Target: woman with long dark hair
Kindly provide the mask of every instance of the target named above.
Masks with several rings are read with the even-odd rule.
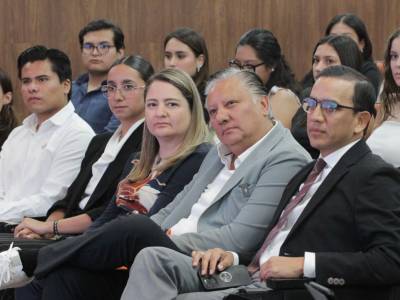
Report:
[[[190,28],[184,27],[175,30],[167,35],[164,40],[164,68],[176,68],[184,71],[191,76],[197,87],[200,94],[203,106],[204,108],[205,99],[204,92],[205,86],[209,76],[209,60],[207,47],[204,38],[196,31]],[[208,114],[205,109],[203,111],[207,123],[208,121]]]
[[[330,66],[337,65],[344,65],[352,68],[358,71],[360,71],[362,63],[362,58],[361,53],[357,45],[350,37],[344,36],[326,36],[320,39],[314,48],[312,56],[312,69],[311,73],[314,81],[322,70]],[[292,124],[291,131],[296,140],[308,151],[313,158],[318,158],[319,152],[310,145],[306,129],[306,114],[301,107],[296,113],[292,120]],[[302,98],[308,97],[312,88],[310,87],[303,90],[301,94]]]
[[[366,76],[373,85],[376,91],[378,92],[381,81],[381,75],[373,59],[373,47],[365,24],[357,15],[350,13],[345,13],[343,14],[339,14],[333,17],[328,24],[325,30],[325,36],[332,35],[344,35],[349,37],[355,41],[359,49],[362,53],[362,64],[359,72]],[[305,77],[302,82],[304,88],[311,87],[314,81],[310,71]]]
[[[396,167],[400,167],[400,158],[399,153],[400,141],[399,137],[400,127],[400,29],[398,29],[390,36],[387,45],[384,58],[384,64],[385,68],[383,88],[379,98],[379,107],[376,127],[367,141],[368,144],[373,152],[379,155],[388,162],[392,164]]]
[[[235,58],[229,61],[229,65],[232,67],[251,70],[257,74],[265,85],[265,88],[269,94],[270,116],[280,121],[285,127],[290,128],[292,117],[300,106],[300,101],[296,95],[299,91],[294,75],[283,54],[277,38],[270,31],[263,29],[253,29],[242,35],[237,45],[235,53]]]
[[[7,138],[12,129],[17,125],[17,121],[13,111],[12,105],[13,95],[13,90],[10,78],[7,75],[4,71],[0,69],[0,148]]]

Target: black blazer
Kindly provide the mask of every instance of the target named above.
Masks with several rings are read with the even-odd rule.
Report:
[[[143,129],[143,123],[131,134],[119,152],[114,161],[110,163],[101,179],[97,185],[83,211],[79,207],[79,203],[82,199],[88,183],[92,176],[92,165],[98,160],[105,150],[106,144],[113,134],[107,133],[96,135],[91,141],[86,152],[83,160],[81,164],[81,168],[79,173],[69,188],[64,199],[58,201],[49,209],[48,214],[49,215],[56,210],[65,210],[65,218],[84,213],[88,214],[92,220],[96,219],[103,211],[114,194],[118,184],[120,177],[125,165],[132,153],[140,151]]]
[[[322,183],[307,205],[287,237],[280,250],[280,256],[304,256],[304,252],[316,252],[316,280],[320,283],[326,285],[387,285],[400,283],[400,172],[372,153],[364,141],[360,141],[353,146],[339,161]],[[289,183],[278,207],[271,226],[275,225],[283,209],[312,169],[313,162],[301,170]]]

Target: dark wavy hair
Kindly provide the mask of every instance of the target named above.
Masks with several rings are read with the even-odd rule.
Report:
[[[363,60],[361,52],[358,47],[355,41],[348,36],[334,35],[329,35],[323,37],[319,40],[314,48],[312,58],[312,64],[314,61],[314,56],[317,49],[320,45],[327,44],[334,48],[338,55],[340,59],[342,65],[347,66],[356,70],[360,71]]]
[[[364,47],[362,52],[363,58],[365,61],[369,60],[373,60],[372,55],[373,50],[371,41],[366,27],[364,23],[357,15],[350,13],[346,13],[344,14],[340,14],[333,17],[328,24],[325,31],[325,35],[330,35],[332,29],[336,24],[341,23],[345,24],[351,28],[355,31],[357,35],[359,40],[364,42]]]
[[[380,99],[383,107],[383,120],[385,120],[389,117],[392,116],[392,112],[394,107],[400,100],[400,86],[397,85],[393,77],[392,71],[390,65],[390,59],[391,61],[390,53],[393,41],[395,39],[400,37],[400,28],[393,32],[389,37],[385,51],[384,60],[384,81],[383,88]]]
[[[0,112],[0,148],[13,128],[17,125],[17,120],[13,111],[12,102],[3,106]],[[4,71],[0,69],[0,85],[2,90],[4,94],[9,92],[13,92],[12,84],[10,79]]]
[[[271,31],[263,29],[252,29],[241,36],[236,48],[240,46],[248,45],[254,49],[258,58],[268,67],[275,69],[271,74],[269,79],[265,86],[268,91],[275,85],[281,87],[290,89],[296,93],[298,93],[300,88],[297,82],[296,82],[294,74],[283,55],[278,41]]]

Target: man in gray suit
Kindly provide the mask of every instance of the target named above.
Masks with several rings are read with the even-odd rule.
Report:
[[[266,279],[281,278],[295,279],[302,277],[312,278],[319,283],[333,288],[338,287],[338,299],[387,299],[390,286],[400,284],[400,172],[372,153],[363,139],[371,117],[375,114],[375,90],[366,78],[353,69],[343,66],[333,66],[323,70],[314,84],[310,97],[303,100],[303,107],[307,114],[307,130],[312,146],[321,152],[318,160],[307,165],[289,182],[274,216],[264,242],[248,267],[248,271],[252,274],[252,282],[246,289],[262,288],[266,291]],[[201,286],[197,270],[204,274],[213,274],[222,280],[230,277],[226,272],[215,274],[215,270],[222,271],[235,263],[231,252],[220,249],[193,251],[192,257],[161,247],[146,248],[138,254],[131,269],[131,275],[122,297],[123,300],[145,299],[218,300],[240,288],[208,292]],[[295,299],[311,299],[298,291]],[[274,295],[265,295],[263,299],[275,299]],[[367,287],[372,295],[364,293]]]
[[[208,153],[198,173],[172,203],[151,218],[142,215],[124,216],[99,228],[74,238],[42,248],[35,273],[38,278],[46,277],[44,299],[116,299],[120,297],[128,276],[128,272],[114,271],[118,266],[130,266],[138,252],[145,247],[154,246],[163,246],[189,255],[194,250],[205,250],[210,248],[221,247],[237,253],[241,261],[249,261],[262,241],[283,191],[290,178],[310,160],[309,156],[292,137],[289,131],[278,122],[272,121],[268,118],[268,101],[267,94],[259,78],[253,72],[228,69],[216,74],[206,88],[207,106],[211,123],[221,143]],[[61,264],[63,267],[54,272]]]

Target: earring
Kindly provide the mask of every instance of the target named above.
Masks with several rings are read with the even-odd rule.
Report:
[[[199,72],[202,66],[203,65],[197,65],[196,68],[197,72]]]
[[[276,70],[273,68],[271,68],[271,72],[274,72]]]

